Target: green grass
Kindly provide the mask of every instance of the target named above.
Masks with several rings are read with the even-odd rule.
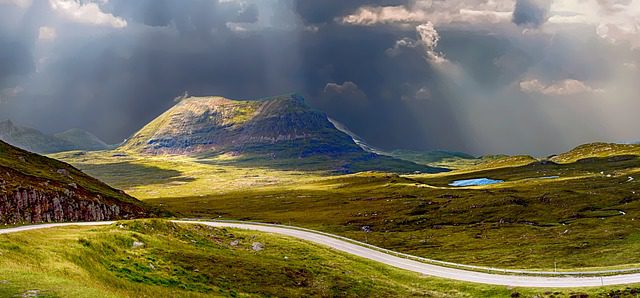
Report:
[[[400,175],[368,172],[350,175],[332,175],[319,171],[287,171],[268,166],[243,166],[235,162],[235,156],[220,156],[214,159],[150,157],[129,156],[117,161],[104,153],[95,153],[80,157],[57,155],[154,206],[160,206],[181,216],[237,219],[289,224],[333,233],[398,251],[435,259],[478,265],[523,269],[553,269],[555,262],[560,269],[618,266],[640,263],[640,256],[636,252],[640,247],[640,193],[638,185],[640,168],[640,159],[634,156],[591,159],[565,164],[531,162],[530,158],[516,157],[469,169],[433,175]],[[504,184],[482,187],[458,188],[447,187],[452,180],[481,177],[506,180]],[[166,184],[160,176],[170,170],[171,176]],[[373,232],[365,234],[361,229],[368,225]],[[128,169],[127,175],[118,175],[120,169]],[[561,176],[557,179],[539,179],[548,176]],[[629,182],[629,177],[637,178]]]
[[[27,232],[0,236],[0,296],[9,297],[35,290],[44,297],[205,297],[217,296],[240,297],[305,297],[312,296],[335,297],[508,297],[515,291],[525,297],[566,297],[576,292],[603,295],[613,290],[625,291],[626,287],[553,290],[517,289],[500,286],[479,285],[423,276],[345,254],[321,246],[282,236],[239,230],[190,225],[179,225],[159,220],[128,221],[105,227],[69,227]],[[250,247],[256,242],[263,244],[263,251],[255,251]],[[133,242],[141,242],[145,246],[134,248]]]

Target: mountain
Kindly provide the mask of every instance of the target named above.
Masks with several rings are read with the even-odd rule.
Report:
[[[367,152],[357,145],[350,136],[337,129],[329,120],[325,114],[309,107],[299,95],[286,95],[257,100],[233,100],[221,97],[194,97],[186,98],[142,128],[121,146],[121,150],[153,155],[166,154],[184,154],[210,157],[224,153],[233,156],[239,156],[238,160],[276,167],[315,169],[327,169],[340,172],[354,172],[368,170],[414,172],[438,172],[444,170]]]
[[[0,141],[0,224],[11,224],[76,221],[93,221],[145,217],[149,214],[144,205],[140,201],[106,185],[98,180],[87,175],[68,164],[20,149]]]
[[[111,147],[94,135],[84,130],[78,129],[71,129],[64,132],[56,134],[53,136],[59,139],[67,142],[71,144],[74,148],[74,150],[93,151],[105,150]]]
[[[53,136],[45,134],[35,129],[26,127],[18,126],[9,120],[0,122],[0,140],[17,147],[33,152],[44,154],[75,150],[104,150],[110,148],[105,144],[90,133],[77,129],[70,130]]]

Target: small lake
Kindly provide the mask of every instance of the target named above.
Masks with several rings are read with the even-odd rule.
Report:
[[[503,183],[505,181],[503,180],[498,180],[486,178],[475,178],[477,179],[456,180],[449,184],[451,186],[458,187],[475,186],[479,186],[495,184]]]

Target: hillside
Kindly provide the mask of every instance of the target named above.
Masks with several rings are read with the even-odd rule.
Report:
[[[107,145],[95,136],[85,131],[78,129],[74,129],[55,135],[47,135],[35,129],[16,125],[10,120],[0,122],[0,140],[12,145],[28,151],[44,154],[76,150],[102,150],[109,149]]]
[[[417,274],[335,251],[329,248],[289,237],[273,234],[234,229],[184,225],[157,220],[135,220],[102,227],[74,227],[39,230],[0,236],[0,297],[251,297],[490,297],[534,297],[540,290],[466,283]],[[559,289],[553,294],[539,297],[567,297],[576,290],[599,297],[608,293],[608,289]],[[254,242],[261,244],[261,250],[253,249]],[[625,290],[623,286],[609,288]]]
[[[88,221],[143,217],[148,215],[143,203],[85,174],[68,164],[19,149],[0,141],[0,224],[12,224],[73,221]]]
[[[118,149],[124,151],[150,155],[172,154],[193,155],[208,157],[224,154],[232,156],[237,163],[253,166],[317,170],[330,170],[340,172],[353,172],[368,170],[412,172],[438,172],[443,170],[393,158],[366,151],[356,144],[350,136],[339,130],[331,123],[325,114],[310,108],[299,95],[289,95],[258,100],[232,100],[220,97],[196,97],[186,98],[137,132]]]

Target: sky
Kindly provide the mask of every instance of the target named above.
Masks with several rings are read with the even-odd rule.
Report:
[[[383,149],[452,150],[478,154],[529,154],[541,156],[561,152],[581,144],[595,141],[640,142],[640,0],[323,0],[68,0],[0,0],[0,117],[53,134],[72,128],[86,129],[109,143],[118,143],[175,104],[175,98],[184,95],[219,95],[236,99],[251,99],[295,92],[304,95],[308,103],[343,124],[373,146]]]

